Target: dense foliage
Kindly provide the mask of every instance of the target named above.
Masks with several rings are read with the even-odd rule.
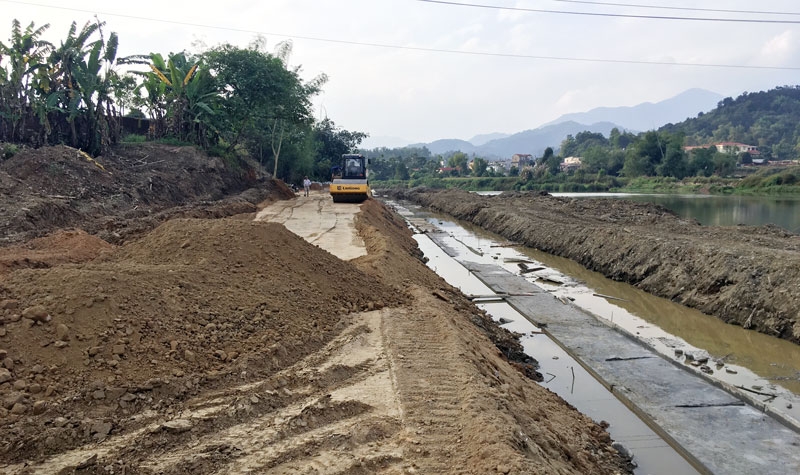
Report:
[[[118,37],[115,33],[105,34],[103,21],[88,22],[80,29],[73,22],[66,39],[57,46],[41,39],[50,25],[23,27],[14,19],[8,43],[0,42],[0,142],[34,146],[66,144],[94,155],[103,154],[112,145],[124,139],[125,121],[130,119],[142,129],[128,140],[164,140],[198,145],[216,154],[248,156],[266,166],[277,176],[296,182],[305,174],[319,180],[327,179],[333,156],[354,150],[366,134],[341,130],[328,118],[317,124],[312,115],[311,101],[328,79],[324,74],[306,82],[301,79],[299,67],[289,68],[291,43],[280,43],[274,53],[266,53],[264,39],[258,39],[246,48],[223,44],[196,55],[180,52],[164,56],[158,53],[117,58]]]
[[[777,160],[794,159],[800,152],[800,86],[786,86],[767,91],[741,94],[737,99],[727,98],[723,99],[715,110],[677,124],[670,124],[660,129],[665,132],[686,134],[686,145],[703,145],[715,142],[739,142],[757,146],[763,156]]]

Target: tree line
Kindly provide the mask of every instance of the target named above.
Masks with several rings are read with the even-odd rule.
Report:
[[[66,144],[97,156],[124,139],[123,118],[146,119],[146,139],[175,141],[199,146],[216,155],[244,154],[268,167],[274,175],[294,181],[303,175],[322,180],[328,177],[331,164],[342,154],[355,149],[367,134],[344,130],[329,119],[314,121],[311,102],[328,79],[324,73],[306,82],[300,77],[301,67],[290,67],[291,42],[279,43],[273,52],[266,51],[266,42],[260,37],[244,48],[223,43],[197,54],[182,52],[168,54],[154,53],[117,57],[119,38],[115,32],[106,33],[104,21],[89,21],[81,29],[73,21],[66,37],[57,45],[42,39],[50,25],[37,26],[32,22],[24,28],[18,20],[13,20],[9,41],[0,43],[0,141],[37,147],[45,145]]]
[[[719,102],[717,108],[706,114],[701,113],[696,117],[677,124],[669,124],[661,128],[661,131],[685,134],[686,145],[703,145],[715,142],[733,141],[756,146],[763,157],[768,159],[783,160],[797,158],[800,154],[800,129],[797,125],[800,121],[800,86],[782,86],[771,90],[752,93],[745,92],[735,99],[728,97]]]

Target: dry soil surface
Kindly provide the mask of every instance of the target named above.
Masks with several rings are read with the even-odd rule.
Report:
[[[506,193],[496,196],[484,196],[457,190],[439,191],[421,189],[395,190],[393,196],[410,200],[475,224],[519,243],[574,260],[613,279],[635,285],[653,294],[670,299],[718,317],[727,322],[800,343],[800,236],[773,226],[703,226],[695,221],[682,219],[662,206],[623,200],[558,198],[544,193]]]
[[[119,213],[102,216],[102,205],[112,195],[99,195],[92,206],[79,199],[70,205],[84,213],[90,234],[78,229],[60,230],[32,242],[11,226],[3,228],[16,244],[0,251],[0,472],[7,473],[568,473],[627,473],[630,468],[611,445],[607,431],[534,382],[536,364],[524,355],[517,340],[424,266],[409,230],[397,216],[374,199],[338,212],[324,192],[282,203],[263,213],[280,221],[286,209],[306,217],[308,242],[280,224],[254,220],[255,212],[233,218],[167,219],[172,208],[164,208],[162,217],[124,218],[139,231],[125,235],[123,246],[95,227],[99,219],[122,223]],[[359,236],[365,248],[343,260],[328,251],[354,248]],[[181,212],[207,208],[208,204],[187,199]],[[320,223],[332,214],[338,217],[332,226]],[[27,200],[60,199],[22,194]],[[336,235],[343,227],[350,231],[346,239]],[[325,236],[336,236],[331,249]],[[82,226],[77,217],[69,226]]]

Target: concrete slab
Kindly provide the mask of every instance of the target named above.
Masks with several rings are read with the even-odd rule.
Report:
[[[542,327],[565,348],[620,397],[626,400],[664,430],[675,441],[714,473],[754,473],[793,474],[800,473],[800,436],[780,422],[710,382],[680,368],[660,355],[572,305],[564,303],[530,282],[499,267],[461,261],[473,274],[496,293],[508,293],[507,302],[536,325]]]
[[[360,210],[360,205],[348,203],[333,203],[332,199],[327,192],[311,192],[309,196],[275,202],[266,207],[258,213],[255,219],[283,224],[289,230],[311,243],[315,244],[343,260],[350,260],[367,254],[365,244],[356,231],[354,217]]]

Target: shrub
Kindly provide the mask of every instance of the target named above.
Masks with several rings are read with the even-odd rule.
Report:
[[[0,157],[4,160],[8,159],[19,153],[19,146],[15,144],[6,143],[4,144],[0,144]]]

